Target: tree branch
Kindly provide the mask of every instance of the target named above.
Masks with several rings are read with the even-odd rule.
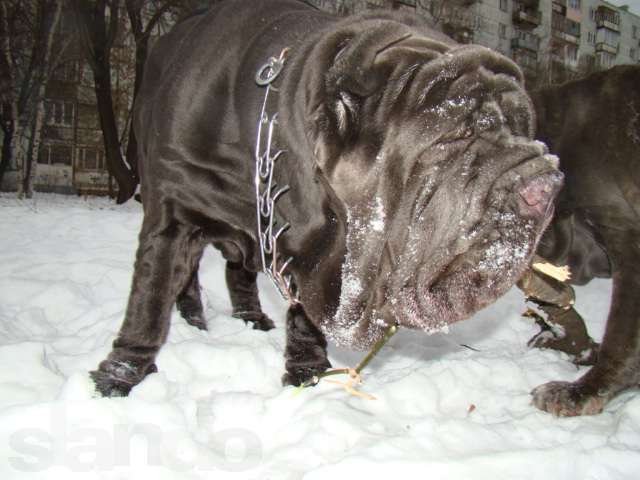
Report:
[[[161,6],[156,12],[149,21],[146,28],[143,32],[144,37],[148,37],[158,22],[162,17],[170,8],[178,3],[178,0],[169,0]]]
[[[106,32],[105,53],[108,55],[112,48],[117,38],[119,18],[119,8],[120,4],[119,0],[111,0],[110,4],[109,21],[108,31]]]

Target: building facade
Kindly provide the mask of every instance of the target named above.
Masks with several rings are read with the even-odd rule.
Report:
[[[600,69],[606,69],[618,64],[640,64],[640,16],[629,11],[627,7],[619,7],[602,0],[372,0],[365,1],[331,0],[309,0],[318,7],[340,13],[348,13],[368,8],[388,7],[408,10],[428,17],[459,42],[480,44],[496,50],[514,59],[522,68],[530,85],[556,83]]]
[[[45,114],[33,180],[33,186],[36,191],[47,192],[105,195],[117,191],[117,184],[107,171],[103,137],[98,113],[93,73],[78,43],[77,26],[70,12],[64,10],[53,41],[53,50],[60,53],[48,77],[43,101]],[[131,37],[125,34],[126,17],[120,16],[121,31],[112,48],[111,60],[112,94],[114,113],[122,136],[126,136],[134,77],[135,46]],[[4,190],[16,190],[19,179],[14,157],[0,187]],[[22,150],[28,150],[29,138],[23,138]]]

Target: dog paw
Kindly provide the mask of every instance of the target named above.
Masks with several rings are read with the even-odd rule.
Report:
[[[96,391],[103,397],[123,397],[128,396],[132,388],[143,380],[147,375],[157,372],[157,368],[155,364],[150,364],[141,375],[135,367],[124,361],[105,360],[101,362],[97,370],[90,372],[90,376],[94,382]]]
[[[306,382],[311,380],[315,376],[331,368],[331,363],[327,361],[320,364],[314,365],[308,365],[296,367],[289,367],[282,377],[282,386],[299,386]]]
[[[242,312],[234,313],[232,317],[237,318],[244,320],[245,324],[252,323],[255,330],[268,331],[275,328],[275,324],[267,315],[259,311],[254,312]]]
[[[188,324],[197,328],[204,331],[208,330],[207,324],[202,314],[192,314],[190,315],[183,315],[183,317]]]
[[[574,383],[557,381],[544,384],[534,389],[531,393],[533,397],[532,401],[533,405],[542,410],[548,412],[557,417],[564,417],[584,415],[594,415],[602,412],[604,406],[608,400],[608,396],[600,394],[591,387],[577,382]]]

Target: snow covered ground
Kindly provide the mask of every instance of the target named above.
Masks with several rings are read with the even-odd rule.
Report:
[[[528,391],[544,381],[575,378],[582,373],[560,353],[527,349],[526,341],[537,331],[531,321],[520,318],[523,307],[521,294],[515,289],[489,309],[445,333],[431,336],[416,332],[401,331],[366,370],[363,390],[376,396],[377,400],[357,399],[329,382],[305,391],[281,387],[284,304],[264,277],[261,281],[263,305],[279,327],[267,333],[255,331],[230,316],[221,256],[209,250],[200,271],[209,332],[192,329],[174,312],[169,340],[158,356],[159,373],[150,376],[126,398],[97,398],[87,374],[104,358],[123,318],[142,210],[134,201],[118,208],[105,200],[39,194],[33,201],[19,201],[6,194],[0,195],[0,478],[155,478],[164,479],[235,478],[249,479],[404,478],[457,479],[637,479],[640,471],[640,394],[626,393],[612,402],[601,416],[558,419],[532,408]],[[611,284],[600,280],[578,290],[578,309],[588,318],[593,337],[601,338]],[[353,366],[363,354],[331,349],[333,366]]]

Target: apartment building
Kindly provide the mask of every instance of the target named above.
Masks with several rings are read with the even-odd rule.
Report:
[[[474,26],[472,34],[467,34],[469,41],[493,48],[514,59],[520,65],[530,81],[537,83],[549,83],[563,81],[570,77],[621,64],[640,64],[640,16],[629,11],[628,7],[619,7],[601,0],[479,0],[465,3],[467,17],[474,17],[466,22]],[[436,4],[440,2],[418,2]],[[462,26],[463,30],[467,31],[467,26]]]
[[[621,64],[640,64],[640,16],[629,11],[627,7],[618,7],[602,0],[555,0],[529,1],[485,0],[477,3],[477,14],[481,17],[494,18],[500,23],[496,26],[486,22],[479,22],[481,26],[490,26],[478,33],[474,41],[496,49],[514,58],[522,67],[529,78],[540,83],[551,83],[565,80],[570,77]]]
[[[345,13],[384,6],[412,11],[430,18],[452,37],[463,43],[475,43],[487,46],[513,58],[522,68],[530,83],[555,83],[599,69],[605,69],[620,64],[640,64],[640,16],[629,11],[628,7],[619,7],[602,0],[399,0],[395,1],[373,0],[309,0],[318,7],[336,12]]]
[[[92,85],[93,79],[89,66],[80,59],[67,61],[55,70],[47,86],[45,105],[45,122],[40,149],[37,160],[36,175],[34,182],[35,188],[40,191],[91,193],[107,192],[110,179],[106,169],[104,151],[95,98]]]

